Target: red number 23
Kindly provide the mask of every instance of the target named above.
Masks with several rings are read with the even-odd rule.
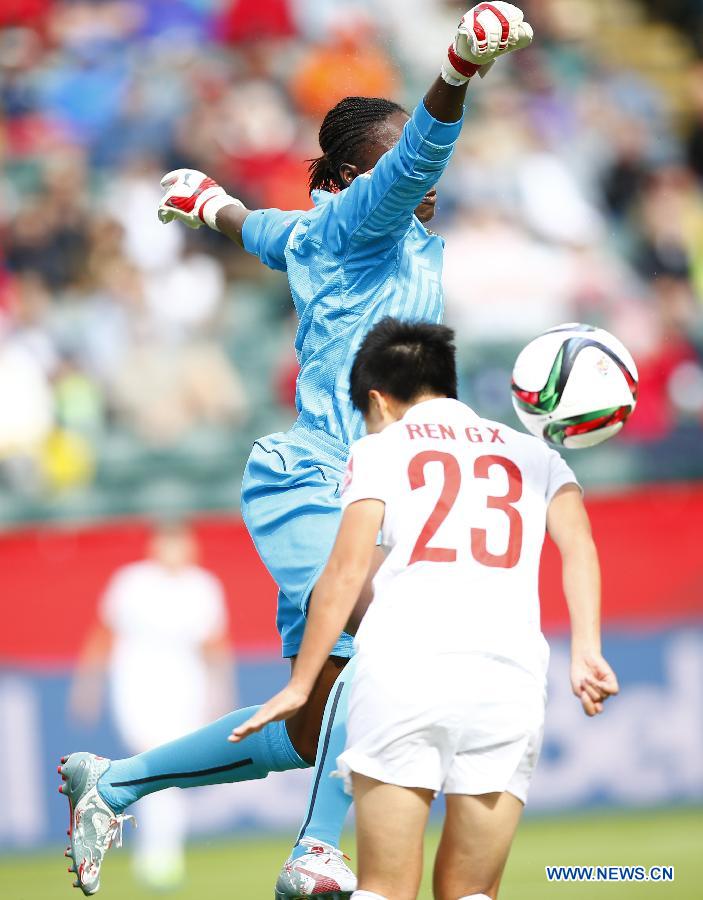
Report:
[[[523,525],[522,518],[514,505],[522,497],[522,474],[516,464],[505,457],[494,455],[486,455],[476,458],[474,465],[474,478],[489,478],[492,466],[499,466],[506,472],[508,479],[508,491],[501,495],[489,495],[486,501],[488,508],[502,511],[509,519],[509,535],[506,550],[500,554],[491,553],[487,548],[487,529],[471,528],[471,552],[476,561],[489,567],[512,568],[519,562],[522,545]],[[450,512],[457,498],[461,483],[461,469],[457,460],[453,455],[437,451],[424,451],[413,457],[409,465],[408,474],[411,490],[425,486],[425,466],[431,462],[439,462],[443,468],[443,485],[438,501],[424,525],[411,554],[409,565],[420,561],[443,562],[454,562],[458,556],[455,548],[431,547],[428,544]]]

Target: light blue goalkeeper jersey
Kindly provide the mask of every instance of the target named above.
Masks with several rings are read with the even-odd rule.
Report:
[[[243,246],[271,268],[286,271],[299,320],[296,348],[301,367],[297,387],[298,420],[289,432],[269,435],[254,443],[242,480],[242,513],[257,550],[279,588],[277,619],[284,657],[297,655],[303,637],[308,598],[329,556],[341,518],[340,491],[349,445],[363,433],[363,418],[353,409],[349,396],[349,377],[354,356],[366,332],[381,318],[390,315],[407,320],[442,320],[441,280],[443,240],[429,233],[414,215],[414,210],[445,169],[462,125],[439,123],[421,103],[404,129],[399,143],[381,158],[371,173],[359,176],[340,193],[315,192],[313,210],[289,212],[272,209],[251,212],[243,225]],[[342,633],[331,654],[347,658],[353,654],[352,636]]]
[[[363,418],[352,406],[349,396],[349,378],[353,359],[365,334],[380,319],[388,315],[407,320],[441,321],[443,309],[441,283],[443,239],[428,232],[413,213],[425,195],[437,182],[449,161],[463,122],[447,124],[434,119],[421,102],[404,128],[400,142],[380,159],[372,172],[357,177],[349,187],[338,193],[313,191],[314,208],[308,211],[257,210],[249,214],[243,227],[243,247],[271,268],[286,271],[299,322],[295,346],[301,368],[297,384],[296,404],[299,415],[297,427],[331,438],[330,444],[347,446],[363,434]]]

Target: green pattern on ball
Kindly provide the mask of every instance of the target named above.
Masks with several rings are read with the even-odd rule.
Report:
[[[608,418],[616,414],[621,407],[617,407],[606,408],[575,416],[566,418],[547,424],[544,429],[543,434],[544,438],[554,444],[563,445],[564,441],[566,437],[565,432],[567,427],[584,423],[603,418]]]
[[[515,399],[518,406],[522,409],[527,412],[539,414],[547,414],[553,412],[557,406],[561,398],[561,392],[557,387],[562,369],[564,353],[564,345],[562,345],[557,354],[545,385],[538,395],[538,401],[535,405],[516,396]]]
[[[539,407],[543,412],[548,413],[552,412],[557,406],[561,399],[562,392],[557,387],[563,365],[564,351],[564,345],[561,346],[555,359],[545,386],[539,394]]]

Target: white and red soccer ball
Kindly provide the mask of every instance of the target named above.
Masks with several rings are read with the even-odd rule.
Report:
[[[638,375],[633,357],[620,341],[607,331],[589,325],[570,323],[552,328],[531,341],[518,356],[513,370],[512,397],[514,408],[523,425],[530,433],[551,443],[571,449],[590,447],[605,441],[619,432],[636,406]]]

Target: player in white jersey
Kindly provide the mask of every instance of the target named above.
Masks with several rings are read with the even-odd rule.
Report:
[[[385,319],[369,332],[355,360],[351,378],[351,399],[364,415],[369,435],[353,444],[342,502],[345,509],[333,553],[314,591],[298,663],[288,686],[234,733],[239,740],[271,721],[289,716],[304,703],[328,652],[350,615],[380,531],[387,556],[374,581],[374,599],[355,637],[359,660],[350,700],[347,745],[338,762],[339,772],[352,787],[356,805],[359,866],[358,900],[414,900],[419,888],[422,864],[422,839],[432,799],[440,789],[446,796],[446,819],[433,877],[437,900],[495,898],[541,745],[548,650],[539,625],[538,569],[546,528],[562,554],[564,586],[572,627],[572,688],[589,716],[602,711],[604,699],[618,692],[617,679],[600,652],[600,580],[598,560],[578,482],[560,455],[535,438],[481,417],[457,400],[453,332],[442,326]]]
[[[165,521],[156,524],[150,536],[148,558],[120,567],[111,578],[98,609],[98,620],[85,641],[72,687],[71,706],[74,717],[87,725],[95,724],[100,711],[103,674],[109,675],[111,707],[118,734],[131,753],[139,753],[199,729],[216,713],[232,707],[232,657],[227,636],[227,612],[223,586],[214,575],[196,563],[199,551],[196,535],[187,522]],[[174,788],[141,798],[134,867],[138,881],[157,890],[175,888],[185,877],[185,846],[188,822],[188,797]]]

